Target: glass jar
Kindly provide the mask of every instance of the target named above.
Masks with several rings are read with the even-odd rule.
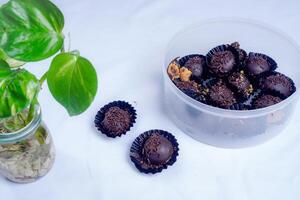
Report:
[[[4,176],[11,181],[19,183],[26,183],[35,181],[46,174],[51,168],[55,159],[55,152],[52,138],[46,126],[42,121],[40,108],[37,104],[35,108],[33,118],[30,123],[24,125],[24,127],[15,131],[6,131],[14,129],[8,129],[3,125],[13,124],[17,127],[22,117],[16,116],[10,119],[0,119],[0,174]]]

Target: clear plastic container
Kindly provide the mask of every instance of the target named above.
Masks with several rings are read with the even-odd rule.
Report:
[[[177,34],[170,43],[167,50],[163,69],[165,96],[165,104],[168,110],[168,115],[181,130],[195,139],[201,142],[218,147],[231,148],[239,148],[253,146],[265,142],[280,133],[287,124],[294,110],[299,95],[300,83],[300,49],[296,42],[280,31],[263,23],[244,19],[223,19],[221,20],[212,20],[193,25]],[[167,66],[174,58],[196,53],[205,54],[212,48],[221,44],[231,43],[236,41],[240,42],[242,48],[249,52],[250,51],[263,53],[268,55],[275,59],[279,66],[278,71],[282,72],[293,79],[297,87],[297,91],[287,99],[275,105],[265,108],[247,111],[239,111],[227,110],[210,106],[199,102],[187,96],[176,87],[167,75]]]

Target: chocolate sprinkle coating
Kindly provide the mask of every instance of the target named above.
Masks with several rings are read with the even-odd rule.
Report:
[[[156,133],[155,133],[151,135],[145,142],[143,150],[143,153],[148,162],[155,165],[159,165],[167,163],[171,157],[174,152],[173,146],[171,142],[164,137]]]
[[[220,77],[226,76],[229,73],[239,64],[238,56],[238,52],[232,47],[228,45],[222,45],[217,47],[216,47],[210,51],[207,55],[207,60],[208,70],[212,73]]]
[[[177,159],[179,149],[178,144],[176,138],[172,134],[162,130],[152,130],[145,132],[136,138],[133,143],[130,150],[130,156],[131,160],[135,165],[138,170],[143,173],[151,173],[153,174],[158,173],[175,163]]]
[[[239,93],[242,97],[243,98],[247,99],[253,92],[253,87],[249,80],[246,76],[244,72],[242,71],[238,72],[235,72],[228,76],[227,80],[230,86],[238,93]]]
[[[198,97],[199,91],[198,86],[196,82],[192,81],[174,81],[175,85],[183,92],[187,95],[191,97],[192,98],[196,98],[197,95]]]
[[[270,71],[274,71],[277,67],[277,63],[271,58],[268,56],[263,54],[250,52],[248,58],[246,62],[245,68],[249,75],[252,76],[257,76]]]
[[[104,127],[109,131],[114,134],[118,135],[122,133],[122,132],[130,127],[131,120],[129,112],[118,107],[114,106],[114,107],[109,108],[105,114],[104,113],[104,118],[101,124]]]
[[[200,55],[199,56],[195,56],[190,58],[185,62],[184,67],[185,67],[191,71],[192,71],[192,77],[196,79],[200,79],[204,71],[206,63],[206,60],[204,56]]]
[[[253,101],[253,108],[256,109],[267,107],[278,103],[282,101],[283,100],[279,97],[268,94],[263,94]]]
[[[233,104],[237,103],[236,99],[233,92],[223,83],[221,81],[216,84],[212,86],[209,90],[208,95],[212,105],[222,108],[224,108],[229,109]]]
[[[221,52],[216,52],[212,57],[211,61],[210,66],[209,66],[212,71],[217,74],[222,74],[230,72],[233,68],[236,63],[235,62],[233,53],[229,51],[223,51]]]
[[[278,72],[274,72],[272,73],[271,73],[262,78],[261,79],[260,84],[262,88],[263,89],[269,91],[273,91],[278,93],[284,96],[285,99],[295,92],[296,89],[293,80],[288,77]]]
[[[99,131],[108,136],[114,138],[120,136],[130,130],[130,129],[133,125],[135,123],[136,117],[136,112],[135,110],[129,103],[121,101],[116,101],[106,105],[99,110],[96,116],[94,121],[95,125]]]

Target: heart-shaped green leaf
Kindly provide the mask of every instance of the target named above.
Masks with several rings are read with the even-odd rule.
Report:
[[[60,10],[52,3],[48,0],[11,0],[0,7],[0,48],[10,57],[22,61],[38,61],[49,57],[56,53],[63,46],[63,36],[62,31],[64,24],[64,17]]]
[[[29,106],[32,101],[35,97],[37,92],[39,89],[39,83],[35,76],[24,69],[11,70],[8,68],[0,68],[0,118],[8,117],[16,114],[22,111]]]
[[[54,58],[52,62],[49,70],[47,73],[47,81],[50,91],[56,100],[62,105],[66,108],[70,116],[81,114],[83,112],[89,107],[93,100],[96,94],[98,85],[96,72],[92,64],[86,59],[74,53],[61,53]]]

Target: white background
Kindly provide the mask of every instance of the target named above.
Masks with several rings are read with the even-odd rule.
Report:
[[[165,46],[176,32],[191,23],[210,18],[235,16],[261,20],[282,29],[300,43],[300,1],[296,0],[259,0],[225,0],[188,1],[170,0],[114,0],[110,1],[88,0],[54,0],[65,14],[65,34],[71,34],[71,49],[79,49],[82,56],[89,58],[97,69],[99,80],[99,91],[92,106],[83,115],[70,118],[62,107],[56,103],[49,93],[46,84],[40,95],[44,120],[51,131],[55,142],[57,155],[55,165],[47,176],[32,184],[13,184],[0,177],[0,200],[67,200],[80,200],[87,199],[96,200],[123,199],[164,200],[168,199],[239,200],[300,200],[300,126],[298,114],[300,110],[299,104],[290,124],[281,135],[262,145],[252,148],[237,150],[221,149],[205,145],[195,141],[177,129],[166,116],[162,108],[162,81],[161,68]],[[129,160],[129,149],[134,138],[144,131],[156,128],[163,129],[174,133],[180,144],[180,154],[176,163],[161,174],[153,175],[141,175]],[[99,134],[93,126],[94,117],[98,109],[105,104],[115,100],[127,100],[135,106],[138,112],[138,119],[134,128],[127,135],[117,139],[109,139]],[[46,71],[50,61],[28,64],[29,69],[36,73],[39,77]]]

